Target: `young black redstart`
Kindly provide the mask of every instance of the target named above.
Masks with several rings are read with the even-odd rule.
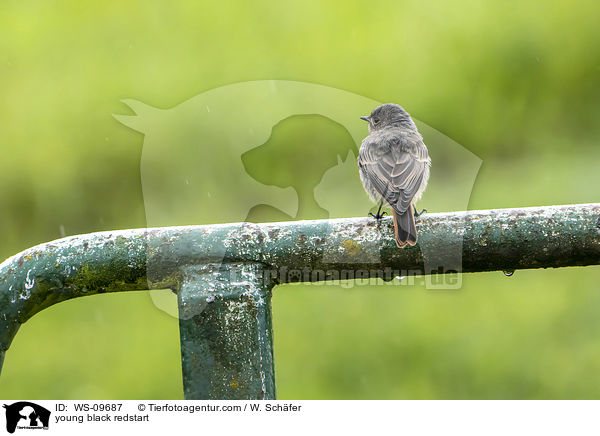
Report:
[[[381,105],[374,109],[370,116],[360,117],[369,123],[369,134],[363,141],[360,148],[358,162],[361,180],[366,191],[374,202],[380,202],[379,209],[376,215],[370,214],[379,220],[386,212],[380,213],[384,201],[389,204],[393,211],[396,245],[401,248],[407,245],[414,246],[417,241],[417,234],[414,215],[419,216],[414,205],[421,197],[426,188],[430,173],[431,160],[422,138],[410,116],[401,106],[389,103]]]

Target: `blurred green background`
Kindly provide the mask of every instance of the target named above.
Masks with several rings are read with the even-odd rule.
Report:
[[[144,136],[113,120],[112,113],[131,113],[119,100],[133,97],[159,108],[170,108],[206,90],[240,81],[275,79],[304,81],[336,87],[380,101],[399,102],[416,118],[437,129],[484,160],[469,203],[470,209],[598,202],[600,147],[600,26],[596,25],[600,7],[597,2],[406,1],[372,2],[130,2],[22,1],[0,2],[0,259],[34,245],[66,235],[147,225],[140,179],[140,158]],[[497,273],[465,275],[461,291],[428,291],[422,286],[285,286],[275,289],[273,304],[278,395],[280,399],[455,398],[600,398],[600,318],[599,267],[517,272],[511,279]],[[21,329],[7,355],[0,381],[0,398],[99,399],[182,398],[177,319],[157,309],[146,292],[88,297],[59,304],[30,319]],[[304,207],[299,218],[322,217],[323,209]],[[294,129],[289,129],[289,146],[301,152],[307,145],[295,142]],[[436,198],[426,198],[422,205],[436,212]],[[199,209],[199,222],[211,222],[211,214]]]

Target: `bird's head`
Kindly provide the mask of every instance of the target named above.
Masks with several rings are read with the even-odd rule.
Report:
[[[403,127],[411,129],[416,129],[416,128],[409,114],[399,105],[391,103],[386,103],[375,108],[372,112],[370,116],[362,116],[361,118],[369,123],[369,132],[391,127]]]

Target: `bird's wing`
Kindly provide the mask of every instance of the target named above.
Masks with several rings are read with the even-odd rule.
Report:
[[[407,211],[422,182],[425,167],[429,158],[425,147],[402,147],[402,141],[410,141],[414,139],[401,137],[397,135],[388,135],[375,138],[369,136],[364,140],[359,153],[359,164],[368,177],[374,187],[396,212],[401,214]]]

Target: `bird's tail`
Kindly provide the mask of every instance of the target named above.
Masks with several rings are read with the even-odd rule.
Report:
[[[393,210],[394,220],[395,240],[398,247],[402,248],[408,245],[412,246],[416,245],[418,239],[412,204],[404,213],[400,214]]]

